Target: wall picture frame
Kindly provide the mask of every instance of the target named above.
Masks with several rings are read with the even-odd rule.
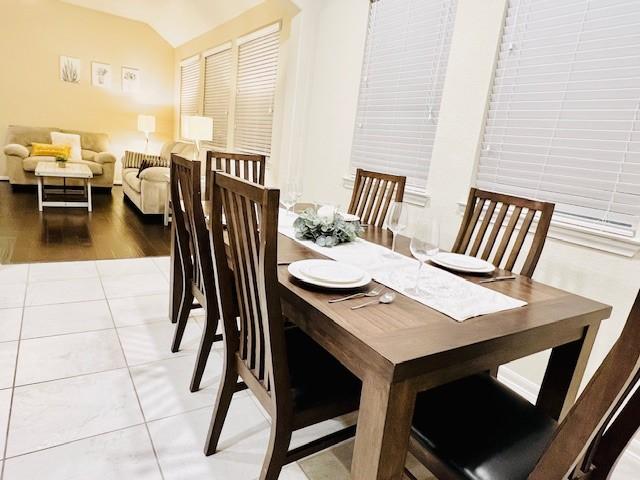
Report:
[[[112,68],[110,64],[103,63],[99,62],[92,62],[91,67],[92,81],[92,85],[97,87],[104,88],[111,88],[112,84]]]
[[[128,94],[137,94],[140,90],[140,70],[136,68],[126,67],[122,66],[122,87],[123,93]]]
[[[80,72],[81,66],[80,59],[78,58],[67,56],[60,56],[59,60],[60,78],[63,81],[67,83],[80,83]]]

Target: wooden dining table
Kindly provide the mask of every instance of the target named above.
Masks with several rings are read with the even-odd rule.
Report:
[[[327,303],[337,293],[308,287],[289,275],[286,263],[323,256],[281,233],[278,240],[279,277],[283,313],[363,382],[351,472],[352,480],[401,480],[406,457],[415,400],[418,392],[473,374],[492,370],[508,362],[552,348],[536,406],[555,419],[562,419],[575,400],[600,323],[611,315],[610,306],[516,275],[516,279],[483,284],[488,288],[527,302],[525,307],[474,317],[461,323],[402,294],[390,305],[381,304],[357,310],[350,309],[357,301]],[[391,232],[380,228],[366,228],[363,239],[386,246],[391,246]],[[399,236],[396,246],[398,252],[409,256],[409,239]],[[485,276],[463,275],[468,280],[476,283]],[[496,269],[494,276],[511,273]]]

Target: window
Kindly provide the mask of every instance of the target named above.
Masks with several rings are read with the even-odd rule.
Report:
[[[232,68],[232,57],[231,44],[226,44],[219,48],[204,54],[205,58],[203,115],[213,118],[214,131],[213,146],[222,149],[227,149],[227,139],[230,95],[231,90]]]
[[[605,2],[574,0],[560,3],[552,0],[510,0],[488,113],[477,175],[477,185],[483,188],[557,203],[555,219],[632,237],[640,216],[640,55],[639,42],[640,2],[613,0]]]
[[[198,105],[199,95],[200,73],[200,66],[199,55],[185,60],[181,63],[180,70],[180,115],[181,123],[184,116],[189,116],[198,115],[199,111]]]
[[[235,107],[235,129],[234,142],[236,151],[269,155],[271,150],[271,142],[274,100],[277,76],[279,51],[279,24],[242,38],[238,40],[238,65]]]
[[[408,185],[424,190],[426,187],[430,161],[437,124],[442,91],[455,15],[456,2],[452,0],[378,0],[371,3],[368,29],[352,151],[352,167],[368,169],[406,176]]]

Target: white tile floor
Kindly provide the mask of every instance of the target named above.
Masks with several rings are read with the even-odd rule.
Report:
[[[188,386],[202,329],[202,319],[195,317],[188,324],[179,354],[169,352],[173,329],[167,317],[169,263],[167,258],[143,259],[8,266],[0,268],[0,470],[0,480],[88,480],[217,479],[250,480],[257,479],[269,436],[269,420],[248,391],[235,395],[217,454],[206,458],[202,452],[222,365],[219,345],[213,351],[199,393],[189,393]],[[285,468],[280,478],[287,480],[347,480],[353,442],[349,442]],[[293,446],[333,430],[354,419],[340,419],[294,434]],[[614,479],[623,480],[634,478],[627,464]],[[420,466],[411,467],[420,479],[433,478]]]

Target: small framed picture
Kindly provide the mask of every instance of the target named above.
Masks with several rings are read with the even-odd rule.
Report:
[[[108,64],[97,62],[92,62],[92,85],[97,87],[104,88],[111,88],[112,82],[112,69],[110,64]]]
[[[140,73],[139,69],[132,68],[128,67],[122,67],[122,88],[124,93],[129,94],[137,94],[140,90]]]
[[[80,59],[72,57],[66,56],[60,56],[60,77],[62,81],[69,83],[80,83]]]

